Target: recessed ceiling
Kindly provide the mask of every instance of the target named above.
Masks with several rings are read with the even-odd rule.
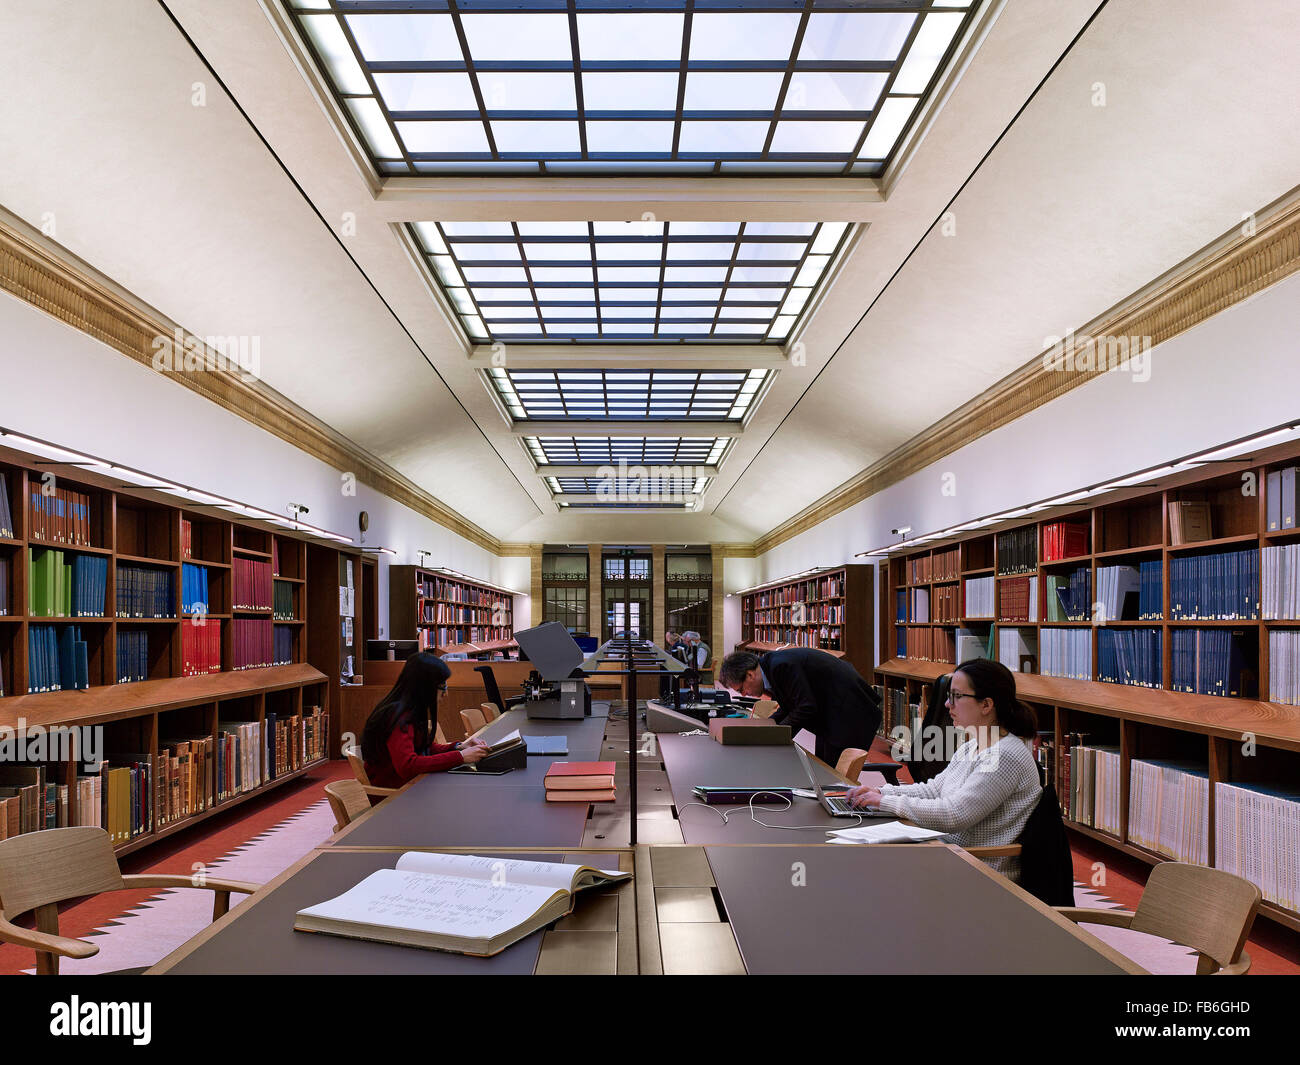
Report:
[[[695,342],[778,343],[787,339],[850,229],[846,223],[778,222],[522,222],[417,223],[412,227],[429,264],[468,336],[475,341]]]
[[[510,4],[475,0],[289,0],[290,8],[380,175],[732,174],[878,176],[884,171],[976,5],[972,0],[825,0],[757,5],[730,0],[630,3],[542,0]]]

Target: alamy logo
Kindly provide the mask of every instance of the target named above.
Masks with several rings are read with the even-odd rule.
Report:
[[[260,377],[260,335],[208,336],[204,337],[188,336],[178,327],[171,336],[159,334],[152,339],[153,356],[150,365],[159,372],[205,371],[222,371],[239,375],[247,384]]]
[[[83,1002],[74,994],[68,1002],[55,1002],[51,1004],[50,1032],[52,1036],[73,1036],[77,1037],[100,1036],[131,1037],[133,1044],[139,1046],[148,1045],[151,1041],[151,1002]]]
[[[1124,371],[1132,373],[1134,382],[1144,382],[1150,379],[1152,336],[1093,336],[1086,334],[1075,334],[1071,329],[1064,337],[1048,336],[1044,340],[1045,351],[1042,357],[1043,368],[1048,371],[1083,372],[1101,371],[1106,372]]]

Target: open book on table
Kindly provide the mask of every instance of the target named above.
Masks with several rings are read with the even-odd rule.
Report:
[[[297,912],[295,930],[484,956],[492,955],[571,912],[578,891],[631,878],[632,874],[583,866],[459,854],[408,852],[401,855],[394,869],[379,869],[343,895]]]

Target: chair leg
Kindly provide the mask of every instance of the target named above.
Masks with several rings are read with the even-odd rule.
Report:
[[[33,924],[38,931],[52,935],[60,935],[58,909],[56,903],[48,903],[33,909]],[[38,975],[58,975],[59,969],[60,957],[52,952],[38,951],[36,955],[36,969]]]
[[[230,891],[214,891],[213,921],[218,920],[229,911]]]

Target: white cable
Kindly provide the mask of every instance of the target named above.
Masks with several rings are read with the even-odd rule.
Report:
[[[781,830],[819,830],[832,831],[824,825],[804,826],[770,825],[759,820],[756,815],[756,810],[767,812],[785,812],[793,807],[792,800],[775,792],[759,792],[754,793],[746,806],[734,807],[724,811],[708,804],[697,802],[688,803],[679,808],[678,815],[691,806],[700,806],[717,814],[722,818],[724,824],[729,824],[729,817],[731,813],[748,810],[753,821],[763,827]],[[777,798],[783,799],[788,804],[783,808],[755,807],[755,799],[762,794],[771,794]],[[865,818],[861,815],[855,815],[858,823],[848,828],[855,828],[865,823]]]

